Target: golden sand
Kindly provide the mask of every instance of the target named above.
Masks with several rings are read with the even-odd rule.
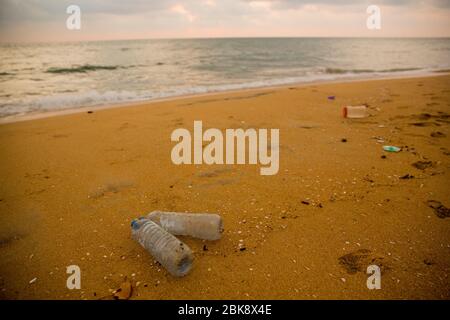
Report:
[[[346,298],[351,299],[450,298],[450,218],[444,217],[449,205],[450,123],[450,76],[372,81],[263,89],[173,100],[0,125],[0,299],[106,299],[127,279],[133,287],[132,299],[226,299],[280,298],[295,299]],[[256,165],[174,165],[171,161],[171,132],[178,127],[192,130],[193,120],[202,120],[205,128],[280,128],[280,170],[276,176],[261,176]],[[226,229],[221,240],[213,242],[182,238],[194,251],[195,261],[191,273],[182,279],[172,278],[130,235],[130,220],[154,210],[221,213]],[[359,105],[368,103],[370,118],[342,119],[341,110],[344,105]],[[66,285],[66,267],[73,264],[81,267],[81,290],[67,290]],[[381,290],[368,290],[366,269],[372,263],[382,268]],[[400,153],[387,153],[382,150],[383,144],[404,147]]]

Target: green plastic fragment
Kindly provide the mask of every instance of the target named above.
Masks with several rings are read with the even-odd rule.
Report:
[[[401,148],[394,146],[383,146],[383,150],[389,152],[397,152],[401,151]]]

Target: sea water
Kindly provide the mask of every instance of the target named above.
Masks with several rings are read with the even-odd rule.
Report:
[[[389,77],[393,75],[422,75],[450,69],[450,39],[426,39],[306,38],[240,38],[232,39],[139,40],[67,43],[0,44],[0,117],[59,110],[117,104],[185,95],[278,85],[322,81]]]

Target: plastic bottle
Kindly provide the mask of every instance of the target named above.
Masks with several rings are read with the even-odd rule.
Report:
[[[367,107],[365,106],[347,106],[343,108],[343,117],[346,118],[363,118],[367,117]]]
[[[193,258],[192,252],[189,247],[155,223],[147,218],[141,217],[141,218],[133,220],[131,224],[132,232],[132,237],[142,245],[161,265],[165,267],[170,274],[177,277],[182,277],[189,273],[192,266]]]
[[[223,231],[223,224],[222,219],[218,214],[196,213],[185,213],[169,212],[153,211],[146,217],[153,221],[173,235],[179,235],[188,236],[208,240],[219,240]]]

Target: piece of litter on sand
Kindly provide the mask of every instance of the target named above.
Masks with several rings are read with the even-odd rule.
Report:
[[[389,152],[400,152],[401,150],[401,148],[394,146],[383,146],[383,150]]]
[[[116,290],[114,294],[114,298],[120,300],[127,300],[131,297],[132,293],[132,286],[130,282],[128,281],[126,281],[121,284],[120,288]]]
[[[32,284],[37,281],[37,278],[34,278],[28,282],[30,283],[28,284]]]
[[[328,100],[335,100],[335,96],[328,96]]]
[[[365,106],[345,106],[344,108],[343,106],[342,113],[344,118],[364,118],[368,116],[367,111],[367,107]]]
[[[190,213],[170,212],[154,211],[147,215],[147,218],[151,220],[173,235],[177,235],[190,236],[196,238],[207,240],[219,240],[224,230],[222,217],[217,214],[203,213]]]
[[[384,143],[385,141],[385,139],[383,137],[379,136],[373,136],[372,139],[375,139],[377,143]]]
[[[131,225],[132,231],[132,238],[141,244],[160,264],[166,268],[168,272],[174,276],[179,277],[187,275],[192,268],[193,254],[190,248],[173,235],[154,222],[146,218],[142,217],[134,220]]]

